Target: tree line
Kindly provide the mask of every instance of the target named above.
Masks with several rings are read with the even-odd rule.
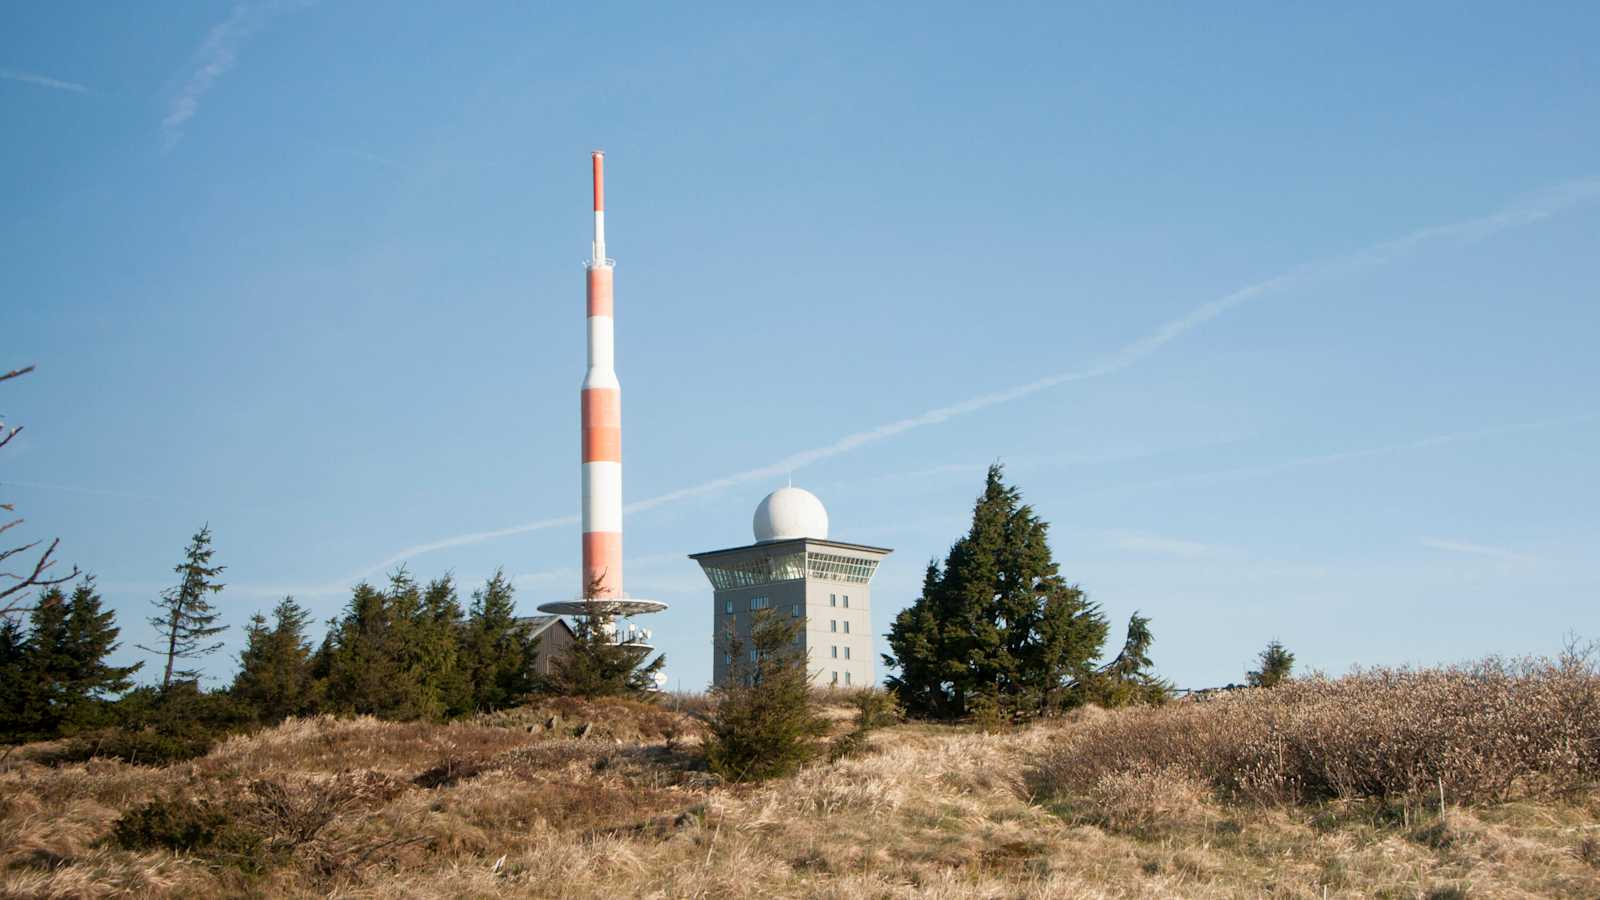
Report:
[[[154,685],[133,687],[133,678],[145,663],[114,667],[107,660],[120,646],[114,612],[106,610],[92,576],[81,579],[69,592],[58,585],[46,589],[23,622],[11,617],[0,624],[0,739],[9,742],[48,739],[106,728],[194,738],[316,713],[438,720],[515,706],[542,692],[595,697],[648,691],[665,659],[643,660],[638,649],[618,645],[602,610],[578,617],[577,639],[543,676],[536,667],[539,640],[528,621],[516,616],[513,584],[498,570],[462,604],[458,586],[450,574],[422,583],[401,568],[383,585],[357,584],[340,614],[329,621],[321,642],[312,642],[312,613],[290,596],[247,622],[237,671],[226,688],[207,691],[199,687],[199,661],[222,648],[220,614],[212,600],[223,588],[208,526],[192,536],[176,569],[178,583],[155,599],[156,614],[149,620],[159,639],[138,647],[155,655],[162,675]]]

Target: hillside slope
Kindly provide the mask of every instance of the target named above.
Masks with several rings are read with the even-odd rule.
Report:
[[[0,892],[6,896],[217,895],[299,896],[826,897],[1497,897],[1600,896],[1600,793],[1463,810],[1337,802],[1305,806],[1226,806],[1176,787],[1153,797],[1149,780],[1132,784],[1126,794],[1037,801],[1035,767],[1072,734],[1107,712],[994,736],[951,727],[903,725],[873,733],[869,753],[811,766],[793,779],[757,786],[723,785],[697,764],[698,726],[666,710],[621,703],[572,704],[450,725],[315,718],[229,740],[202,759],[161,769],[108,761],[47,767],[48,744],[22,747],[0,765]],[[174,833],[191,842],[190,852],[122,849]]]

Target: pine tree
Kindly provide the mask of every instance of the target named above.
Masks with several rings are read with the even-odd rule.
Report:
[[[530,636],[531,624],[518,621],[515,615],[512,584],[498,569],[481,589],[474,592],[462,644],[463,664],[468,676],[472,707],[484,711],[502,709],[519,703],[535,689],[535,663],[538,638]]]
[[[105,659],[118,648],[114,613],[104,609],[91,577],[77,584],[69,598],[57,587],[48,588],[31,612],[26,634],[11,625],[0,638],[0,677],[7,681],[7,730],[15,735],[37,739],[57,737],[64,731],[93,724],[100,718],[108,695],[125,691],[131,686],[130,677],[143,663],[127,667],[110,666]]]
[[[749,651],[731,632],[723,637],[721,650],[734,661],[724,682],[713,687],[714,708],[709,723],[710,734],[705,748],[710,770],[736,782],[789,776],[817,752],[816,740],[827,732],[828,722],[818,715],[811,698],[806,655],[795,641],[802,624],[768,610],[758,612],[752,625]]]
[[[314,685],[311,673],[312,649],[304,632],[310,619],[309,613],[289,596],[274,607],[271,627],[260,613],[254,614],[246,628],[246,646],[240,654],[240,668],[229,691],[235,698],[250,707],[259,721],[271,723],[310,712],[314,704]]]
[[[471,702],[470,681],[459,660],[464,618],[450,576],[441,577],[422,589],[403,568],[391,576],[388,591],[380,591],[364,583],[356,587],[342,617],[332,625],[324,650],[319,651],[313,670],[326,675],[326,701],[334,710],[374,715],[390,719],[435,719],[467,711]]]
[[[213,580],[226,568],[209,564],[214,554],[209,526],[204,526],[194,536],[185,551],[184,560],[173,569],[182,577],[178,585],[164,592],[154,605],[162,612],[148,620],[161,636],[163,646],[138,648],[166,658],[161,688],[169,688],[174,680],[196,680],[200,674],[197,669],[176,669],[177,661],[198,659],[221,648],[223,642],[207,643],[209,639],[225,630],[227,626],[213,625],[219,616],[207,597],[222,591],[223,585]]]
[[[366,583],[357,584],[341,617],[331,624],[324,650],[320,651],[314,668],[325,671],[327,705],[336,712],[368,714],[391,719],[413,719],[427,714],[418,670],[408,664],[409,653],[403,646],[410,630],[390,596]]]
[[[1148,654],[1154,638],[1149,626],[1151,620],[1135,612],[1130,619],[1123,648],[1115,658],[1077,686],[1080,698],[1104,707],[1116,707],[1141,704],[1152,705],[1163,703],[1172,695],[1172,685],[1153,674],[1154,665]]]
[[[430,717],[455,716],[470,711],[472,706],[470,674],[462,661],[461,644],[465,632],[464,613],[459,602],[453,577],[447,574],[430,582],[422,592],[411,646],[415,650],[420,679],[426,692]]]
[[[1294,654],[1286,650],[1279,640],[1272,640],[1258,656],[1259,669],[1247,672],[1247,679],[1250,686],[1259,687],[1272,687],[1289,678],[1295,661]]]
[[[0,618],[0,742],[8,742],[22,739],[22,722],[29,698],[23,664],[24,660],[26,635],[19,622],[9,618]]]
[[[591,599],[585,602],[587,613],[574,617],[574,644],[555,661],[550,679],[550,688],[557,694],[586,697],[629,695],[649,696],[656,689],[655,676],[664,666],[665,656],[660,654],[647,663],[647,652],[618,642],[614,623],[615,617],[607,613],[601,603]]]
[[[66,673],[72,703],[80,710],[86,705],[100,703],[112,695],[127,691],[132,685],[131,676],[143,666],[142,661],[126,667],[110,666],[106,659],[121,646],[117,640],[120,630],[115,624],[115,611],[104,609],[93,578],[89,576],[75,586],[68,603],[67,630],[70,663]],[[68,714],[69,722],[77,717],[73,714]]]
[[[1079,589],[1062,578],[1047,543],[1048,526],[1021,502],[1020,491],[1004,483],[1000,465],[989,468],[984,494],[976,501],[970,532],[953,545],[943,565],[929,564],[921,597],[896,617],[887,639],[893,654],[884,656],[885,665],[900,672],[885,681],[910,713],[954,719],[969,714],[978,696],[1014,715],[1032,714],[1069,702],[1068,686],[1093,674],[1092,660],[1098,655],[1106,633],[1106,621]]]

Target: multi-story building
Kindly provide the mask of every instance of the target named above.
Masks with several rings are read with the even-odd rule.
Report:
[[[693,554],[715,589],[712,613],[713,681],[721,684],[732,668],[729,635],[748,652],[753,615],[766,608],[804,622],[799,637],[807,654],[812,683],[824,686],[866,686],[874,683],[874,659],[870,607],[870,584],[879,562],[891,549],[828,540],[828,514],[819,499],[803,489],[787,487],[768,495],[758,506],[753,521],[755,544]]]

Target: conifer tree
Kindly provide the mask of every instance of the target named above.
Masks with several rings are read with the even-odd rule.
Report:
[[[1173,686],[1153,673],[1154,666],[1149,654],[1154,638],[1149,626],[1151,620],[1135,612],[1130,619],[1123,648],[1115,658],[1077,686],[1080,698],[1105,707],[1116,707],[1140,704],[1153,705],[1164,703],[1171,695]]]
[[[366,583],[357,584],[341,617],[332,624],[316,667],[325,671],[327,704],[335,711],[397,719],[414,719],[426,714],[419,672],[407,662],[410,655],[404,646],[410,628],[390,596]]]
[[[8,682],[6,693],[8,731],[36,739],[56,737],[66,729],[92,724],[109,694],[124,692],[131,686],[130,677],[143,663],[127,667],[110,666],[106,658],[118,648],[114,612],[104,609],[91,577],[77,584],[69,597],[58,586],[47,589],[31,612],[26,635],[12,625],[0,637],[0,678]]]
[[[655,676],[664,666],[665,658],[661,653],[646,663],[647,653],[618,642],[614,623],[615,617],[605,612],[601,604],[591,599],[586,602],[586,613],[574,617],[574,642],[563,655],[555,660],[550,680],[550,688],[557,694],[586,697],[652,694],[656,687]],[[589,593],[592,598],[599,585],[592,585]]]
[[[430,582],[422,591],[410,646],[415,652],[419,675],[425,691],[429,717],[454,716],[470,711],[472,704],[470,675],[462,659],[461,644],[465,632],[464,613],[459,602],[453,577],[447,574]]]
[[[816,739],[827,732],[828,722],[817,713],[811,698],[806,655],[796,642],[801,622],[776,615],[770,608],[755,614],[748,648],[730,632],[722,638],[721,650],[733,660],[724,681],[713,687],[714,708],[710,718],[706,754],[710,770],[734,781],[759,780],[790,775],[816,753]]]
[[[1272,687],[1289,678],[1295,661],[1294,654],[1286,650],[1280,641],[1273,639],[1258,656],[1259,668],[1248,672],[1247,679],[1250,686],[1259,687]]]
[[[310,712],[314,705],[314,685],[311,673],[312,649],[304,632],[310,618],[309,613],[289,596],[273,609],[271,626],[260,613],[254,614],[246,628],[246,645],[240,654],[240,667],[229,693],[251,708],[258,720],[270,723]]]
[[[505,708],[520,702],[534,690],[536,653],[538,638],[530,636],[531,626],[516,619],[513,597],[514,588],[501,570],[497,570],[481,589],[474,592],[468,615],[462,647],[463,661],[470,686],[471,703],[474,709],[485,711]]]
[[[223,585],[214,580],[226,567],[212,565],[211,533],[208,524],[195,534],[185,551],[184,558],[174,569],[181,577],[178,585],[165,591],[154,604],[160,612],[149,620],[161,637],[157,647],[138,646],[142,650],[160,655],[166,659],[161,688],[169,688],[174,680],[194,680],[198,678],[199,670],[175,668],[179,660],[196,660],[221,648],[222,642],[209,643],[209,639],[225,630],[227,626],[214,624],[219,616],[208,597],[222,591]]]
[[[391,576],[388,591],[380,591],[364,583],[356,587],[342,617],[333,624],[324,651],[319,652],[315,668],[326,673],[327,703],[336,710],[396,719],[435,719],[465,711],[470,705],[470,683],[459,661],[463,616],[451,577],[445,576],[421,588],[403,568]]]
[[[104,609],[93,578],[89,576],[75,586],[68,602],[67,637],[71,649],[67,680],[72,695],[78,703],[103,700],[112,695],[127,691],[132,685],[131,676],[144,665],[142,661],[125,667],[108,665],[107,658],[121,646],[117,640],[121,629],[115,625],[115,611]]]
[[[1004,483],[1001,465],[989,468],[984,492],[975,505],[970,532],[953,545],[942,567],[931,562],[920,598],[896,617],[887,639],[893,654],[884,655],[885,664],[900,671],[885,682],[912,714],[955,719],[970,714],[974,698],[981,697],[1012,715],[1030,714],[1069,702],[1068,686],[1090,676],[1106,634],[1106,620],[1078,588],[1062,578],[1046,541],[1048,528],[1021,499],[1020,491]]]
[[[23,670],[26,635],[19,623],[13,619],[0,617],[0,741],[9,741],[20,738],[22,727],[22,718],[28,702],[26,681]]]

